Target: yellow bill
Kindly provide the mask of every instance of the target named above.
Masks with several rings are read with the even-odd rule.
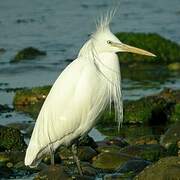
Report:
[[[152,53],[142,49],[138,48],[125,44],[121,43],[123,44],[115,43],[113,43],[112,45],[121,49],[121,51],[126,52],[134,53],[148,56],[156,57],[156,55]]]

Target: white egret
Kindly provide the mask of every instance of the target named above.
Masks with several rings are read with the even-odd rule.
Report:
[[[48,153],[52,154],[52,163],[54,163],[53,154],[58,147],[62,145],[68,146],[72,145],[72,150],[80,175],[82,173],[77,156],[76,157],[77,150],[75,142],[81,138],[89,132],[95,124],[101,114],[109,104],[113,101],[115,106],[116,116],[119,126],[122,122],[123,118],[123,112],[121,88],[121,82],[120,69],[117,52],[128,52],[151,56],[155,56],[155,55],[147,51],[124,44],[111,32],[109,26],[110,18],[105,18],[98,24],[96,32],[92,34],[90,39],[81,48],[77,58],[65,68],[53,85],[42,107],[36,122],[25,157],[25,165],[32,167],[38,165],[44,154]]]

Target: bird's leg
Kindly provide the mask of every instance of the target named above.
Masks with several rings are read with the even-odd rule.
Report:
[[[55,153],[51,146],[49,144],[49,150],[51,158],[51,165],[53,165],[54,167],[55,162],[54,157],[54,153]]]
[[[55,152],[51,151],[51,165],[55,166],[53,165],[55,164],[54,157],[54,153]]]
[[[80,165],[80,161],[77,155],[77,144],[72,144],[72,149],[73,157],[78,169],[80,175],[83,176],[82,169]]]

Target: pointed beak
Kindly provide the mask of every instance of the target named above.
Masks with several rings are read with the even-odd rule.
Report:
[[[112,45],[116,47],[121,49],[121,51],[126,52],[134,53],[148,56],[156,57],[156,55],[152,53],[142,49],[138,48],[125,44],[121,43],[123,44],[117,43],[112,43]]]

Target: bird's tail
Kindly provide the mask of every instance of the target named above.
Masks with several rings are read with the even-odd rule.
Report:
[[[41,160],[41,158],[38,158],[38,156],[39,150],[38,152],[37,148],[33,148],[33,147],[29,145],[26,152],[25,159],[25,165],[31,167],[31,168],[36,167],[37,167]]]

